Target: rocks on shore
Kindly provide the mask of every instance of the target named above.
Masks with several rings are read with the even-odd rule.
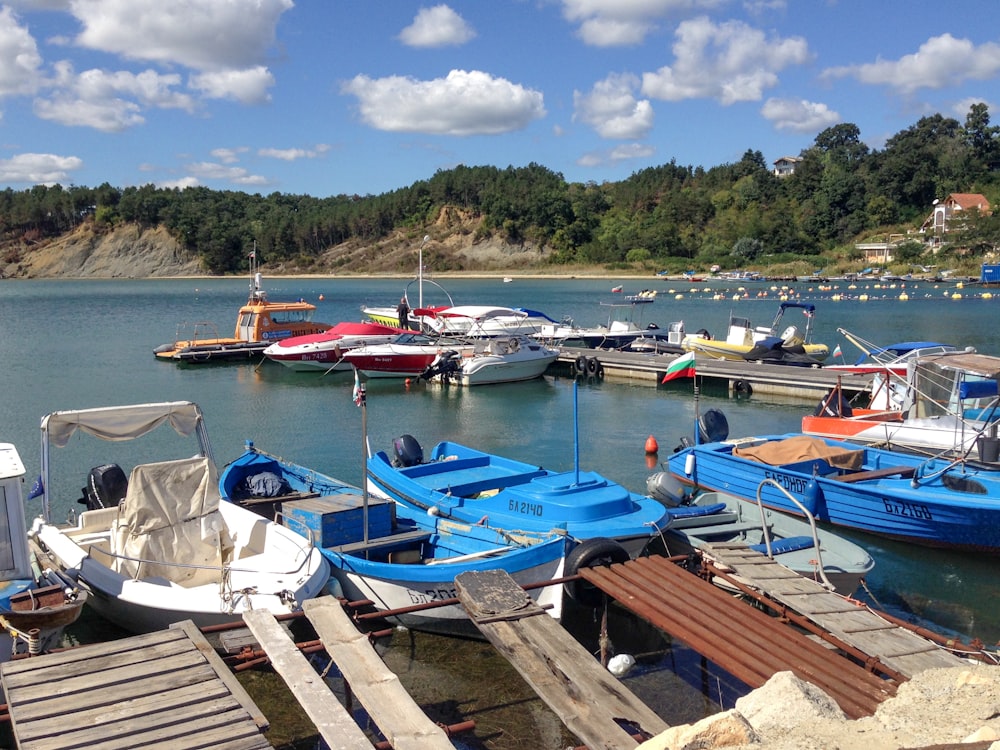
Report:
[[[710,716],[694,724],[677,726],[639,745],[639,750],[712,750],[719,747],[734,750],[894,750],[960,743],[1000,750],[1000,667],[980,664],[972,664],[963,668],[928,670],[899,686],[896,696],[885,701],[873,716],[851,721],[825,692],[787,672],[777,673],[763,686],[737,701],[734,709]]]

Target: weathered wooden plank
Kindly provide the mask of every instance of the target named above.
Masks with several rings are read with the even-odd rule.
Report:
[[[258,727],[268,725],[256,706],[191,622],[170,630],[70,650],[7,665],[0,672],[7,695],[13,731],[20,750],[124,750],[141,746],[145,748],[270,748]]]
[[[654,735],[668,729],[667,724],[604,668],[548,615],[536,614],[514,619],[496,619],[496,604],[504,598],[514,603],[516,610],[530,606],[519,604],[528,596],[504,570],[462,574],[455,580],[459,598],[483,634],[504,655],[573,733],[588,747],[626,750],[636,747],[636,742],[617,720],[628,722],[639,731]],[[497,590],[506,592],[504,597],[497,597]]]
[[[332,693],[304,656],[290,640],[287,633],[267,609],[244,612],[243,618],[248,627],[261,644],[276,671],[280,674],[316,727],[320,735],[332,750],[369,750],[372,743],[343,706]]]
[[[360,632],[347,616],[339,602],[330,596],[304,601],[303,609],[327,651],[349,684],[353,693],[362,704],[395,750],[453,750],[453,746],[441,728],[432,722],[416,704],[402,686],[397,675],[388,668],[372,647],[366,635]]]
[[[169,629],[182,631],[198,650],[214,670],[217,676],[226,686],[232,696],[241,704],[258,728],[265,729],[269,726],[269,722],[226,664],[219,656],[208,642],[204,635],[195,625],[193,621],[188,620],[171,624]]]

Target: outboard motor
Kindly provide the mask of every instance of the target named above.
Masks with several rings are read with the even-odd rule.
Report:
[[[128,479],[119,465],[115,464],[106,464],[91,469],[88,476],[87,485],[82,491],[82,496],[77,502],[85,505],[90,510],[117,506],[126,496],[128,484]]]
[[[678,480],[667,471],[659,471],[649,476],[646,482],[647,494],[669,507],[676,507],[683,504],[685,500],[684,488]]]
[[[393,440],[393,448],[395,457],[393,461],[393,465],[399,467],[408,467],[421,464],[424,460],[423,450],[419,443],[412,435],[405,434]]]
[[[458,371],[460,364],[460,358],[459,353],[455,350],[445,350],[438,354],[434,360],[425,370],[420,376],[422,379],[429,380],[439,374],[443,380],[447,380],[448,376]]]

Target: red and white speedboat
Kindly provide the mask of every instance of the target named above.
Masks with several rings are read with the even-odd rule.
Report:
[[[321,333],[294,337],[273,343],[262,352],[267,358],[297,371],[312,371],[349,370],[352,364],[344,358],[346,353],[361,346],[386,343],[405,333],[403,329],[372,322],[342,322]]]
[[[370,345],[356,348],[344,353],[344,360],[368,378],[383,378],[416,377],[422,374],[438,355],[447,350],[453,350],[460,354],[473,349],[473,345],[457,340],[444,339],[415,332],[401,334],[389,343]]]

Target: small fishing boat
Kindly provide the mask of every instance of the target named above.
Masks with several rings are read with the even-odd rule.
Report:
[[[59,646],[64,628],[77,620],[87,599],[87,593],[36,558],[30,547],[21,488],[25,471],[15,445],[0,442],[0,573],[0,662],[7,661],[17,654],[38,654]]]
[[[32,525],[31,537],[65,575],[87,590],[89,604],[108,620],[131,632],[147,632],[168,627],[172,622],[190,619],[199,627],[237,621],[245,610],[266,608],[276,613],[297,611],[304,600],[320,594],[329,578],[329,567],[320,552],[299,535],[233,503],[220,503],[218,477],[200,408],[191,402],[167,402],[56,412],[42,418],[43,516]],[[119,464],[105,463],[89,471],[82,501],[87,507],[72,526],[55,525],[50,519],[49,496],[52,449],[66,446],[72,437],[84,433],[119,445],[132,457],[137,449],[124,446],[167,423],[186,441],[159,431],[154,442],[160,447],[169,443],[185,457],[134,465],[127,479]],[[198,442],[197,453],[191,456],[190,442]]]
[[[1000,357],[968,352],[954,352],[922,356],[909,362],[907,380],[901,381],[890,374],[875,374],[872,398],[867,407],[854,408],[844,396],[839,385],[824,396],[814,413],[803,417],[801,430],[804,434],[876,445],[896,450],[981,460],[987,463],[996,463],[1000,457],[1000,442],[997,438],[997,426],[1000,421],[1000,397],[997,378],[1000,374]]]
[[[324,332],[288,338],[271,344],[262,351],[264,356],[293,370],[305,372],[316,371],[324,372],[350,370],[352,365],[344,358],[344,354],[353,349],[371,344],[388,343],[404,333],[403,329],[371,322],[341,322]]]
[[[495,528],[541,533],[560,531],[579,541],[608,537],[619,544],[633,557],[642,552],[657,535],[667,518],[667,510],[659,501],[636,494],[596,473],[587,471],[551,471],[535,465],[488,453],[448,441],[436,444],[425,462],[422,448],[412,435],[403,435],[393,441],[393,457],[380,450],[368,459],[368,478],[378,490],[417,513],[432,513],[444,518],[467,523],[486,523]]]
[[[316,306],[303,300],[284,302],[270,301],[263,287],[262,274],[252,271],[248,301],[239,308],[233,337],[220,337],[214,324],[206,322],[195,323],[190,329],[186,323],[179,325],[175,341],[155,347],[154,354],[158,360],[189,364],[195,364],[253,358],[263,353],[268,346],[283,339],[320,333],[330,328],[329,324],[312,321]]]
[[[522,335],[495,337],[477,342],[470,351],[462,353],[456,350],[447,349],[440,353],[421,375],[423,379],[468,386],[523,381],[540,377],[559,356],[559,350],[546,346],[540,342]]]
[[[764,506],[801,516],[800,504],[819,521],[926,546],[1000,554],[1000,474],[993,465],[985,466],[959,459],[930,458],[859,444],[792,433],[686,445],[668,458],[669,472],[683,484],[699,489],[726,492],[745,499],[755,498],[760,487]]]
[[[287,527],[314,540],[331,566],[332,579],[326,588],[333,594],[352,601],[368,600],[391,621],[409,628],[451,635],[473,636],[478,634],[461,605],[419,607],[456,597],[454,578],[463,572],[504,569],[520,584],[543,583],[563,576],[568,539],[562,534],[507,533],[484,524],[465,524],[398,505],[383,495],[374,495],[313,470],[263,452],[248,443],[245,452],[222,471],[219,487],[222,498],[260,511],[269,517],[280,516]],[[562,586],[532,587],[529,595],[558,620],[562,613]]]
[[[754,500],[746,500],[727,493],[713,492],[686,493],[669,471],[659,471],[647,477],[647,493],[667,505],[671,515],[663,534],[668,554],[686,554],[694,550],[707,551],[710,544],[742,544],[771,558],[802,576],[822,583],[832,590],[846,596],[852,596],[876,564],[866,550],[827,529],[818,529],[814,519],[807,515],[804,520],[760,505]]]
[[[766,361],[770,363],[792,364],[812,366],[823,361],[829,356],[829,349],[826,344],[811,343],[811,333],[816,306],[810,303],[781,302],[770,327],[754,327],[748,319],[731,314],[726,338],[721,340],[713,338],[704,331],[685,337],[683,346],[685,350],[715,358],[737,361]],[[800,330],[796,325],[789,325],[779,332],[784,314],[788,309],[801,309],[806,319],[805,330]]]

